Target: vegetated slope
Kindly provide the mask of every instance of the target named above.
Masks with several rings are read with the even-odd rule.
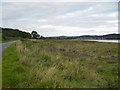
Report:
[[[2,31],[2,39],[5,40],[13,39],[22,38],[31,38],[31,34],[30,33],[21,31],[17,29],[4,28],[0,28]]]
[[[80,88],[116,88],[118,83],[118,75],[117,77],[118,71],[118,44],[112,43],[106,43],[94,42],[75,40],[77,41],[71,40],[26,40],[24,41],[20,41],[15,44],[7,49],[8,50],[3,58],[3,88],[7,87],[32,88]],[[13,52],[10,51],[13,50]]]

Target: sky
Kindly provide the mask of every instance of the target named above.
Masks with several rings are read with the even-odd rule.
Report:
[[[3,2],[0,6],[1,8],[2,6],[2,24],[0,27],[4,27],[8,28],[19,29],[25,31],[30,32],[34,30],[38,32],[40,35],[47,36],[71,36],[90,35],[103,35],[113,33],[118,33],[118,2]]]

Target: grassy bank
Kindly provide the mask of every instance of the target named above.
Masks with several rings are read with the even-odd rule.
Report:
[[[3,58],[3,87],[17,87],[22,88],[20,87],[33,88],[61,88],[59,87],[66,88],[96,88],[103,88],[101,87],[108,88],[113,88],[117,87],[117,83],[118,75],[117,77],[118,71],[118,44],[112,43],[106,43],[94,42],[74,40],[22,40],[24,41],[19,41],[15,44],[11,45],[7,50]]]
[[[9,42],[13,41],[22,40],[22,38],[12,38],[8,37],[9,39],[4,40],[3,38],[1,42],[2,43]]]
[[[0,43],[2,43],[2,33],[0,33]]]
[[[22,64],[19,63],[19,56],[17,51],[16,50],[16,44],[12,44],[11,46],[7,48],[5,53],[4,54],[2,64],[2,74],[3,72],[2,79],[3,79],[2,82],[2,86],[5,87],[15,87],[18,83],[23,82],[20,80],[22,80],[24,76],[23,75],[22,70],[23,72],[25,68],[24,68]]]

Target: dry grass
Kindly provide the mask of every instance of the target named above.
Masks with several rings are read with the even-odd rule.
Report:
[[[19,57],[19,64],[23,66],[23,68],[27,68],[25,69],[27,70],[23,71],[22,75],[25,75],[25,79],[20,82],[16,85],[14,85],[14,87],[18,87],[37,88],[75,88],[113,88],[117,87],[117,77],[118,70],[117,72],[118,64],[118,44],[110,43],[90,42],[79,41],[69,40],[24,40],[26,41],[21,41],[17,42],[16,46]],[[9,87],[9,85],[6,86]]]

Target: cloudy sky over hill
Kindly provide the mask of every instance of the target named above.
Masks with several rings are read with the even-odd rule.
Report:
[[[71,36],[80,35],[99,35],[111,33],[118,33],[118,3],[116,2],[75,2],[58,2],[42,2],[28,2],[14,2],[16,3],[10,2],[6,2],[2,3],[2,11],[3,9],[2,15],[3,15],[2,19],[3,27],[15,28],[23,30],[30,32],[33,30],[35,30],[39,32],[41,34],[45,36],[53,36],[66,35],[68,36],[73,35]]]

